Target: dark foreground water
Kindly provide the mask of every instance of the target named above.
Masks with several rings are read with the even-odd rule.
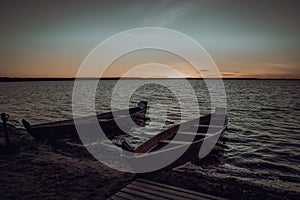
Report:
[[[215,160],[214,164],[207,167],[187,164],[181,169],[186,169],[222,180],[222,178],[231,177],[252,183],[257,183],[292,191],[300,191],[300,170],[299,166],[300,160],[300,81],[284,80],[225,80],[226,95],[228,112],[228,129],[226,133],[227,143],[212,156]],[[10,123],[21,128],[20,120],[24,118],[34,124],[55,121],[72,118],[72,93],[73,81],[64,82],[22,82],[0,83],[0,112],[7,112],[10,116]],[[146,85],[136,91],[130,100],[132,106],[141,99],[148,100],[152,110],[150,116],[153,125],[159,126],[163,121],[164,108],[167,115],[166,125],[170,126],[175,123],[179,122],[181,112],[183,116],[197,117],[197,113],[193,107],[183,111],[178,109],[178,101],[172,92],[165,88],[155,85]],[[110,110],[111,91],[116,82],[112,79],[99,82],[96,98],[96,113],[102,113]],[[205,83],[198,80],[191,80],[190,82],[196,93],[199,103],[201,114],[211,112],[210,101]],[[134,133],[137,138],[132,143],[137,144],[143,140],[138,138],[150,136],[156,133],[151,131],[147,133]],[[82,83],[82,94],[92,92],[88,89],[92,81],[86,81]],[[173,80],[172,84],[180,88],[181,82],[177,80]],[[125,104],[121,96],[118,100],[121,109]],[[92,114],[94,109],[86,106],[85,111]],[[128,89],[133,82],[128,81]],[[180,95],[187,95],[183,90]],[[134,82],[143,80],[135,80]]]

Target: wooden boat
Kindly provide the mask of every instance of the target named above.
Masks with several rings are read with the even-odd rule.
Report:
[[[119,128],[116,123],[116,115],[118,120],[125,123],[132,120],[139,125],[143,125],[147,108],[147,101],[140,101],[137,106],[134,108],[105,113],[97,115],[98,122],[103,130],[109,138],[118,135],[125,134],[124,131]],[[47,123],[35,125],[29,125],[31,124],[24,119],[23,118],[22,122],[27,131],[37,140],[41,141],[50,140],[64,139],[78,137],[75,125],[73,119],[56,122]],[[81,125],[86,126],[90,126],[94,118],[92,117],[85,117],[79,119]],[[128,117],[128,112],[130,113],[130,117]]]
[[[165,168],[174,168],[199,157],[202,158],[206,156],[214,147],[216,143],[222,139],[227,126],[227,116],[225,108],[217,108],[215,112],[172,127],[167,130],[160,133],[151,138],[136,148],[135,149],[129,146],[127,142],[123,141],[122,146],[123,150],[129,151],[134,153],[134,155],[128,156],[130,164],[133,168],[142,169],[147,172],[147,162],[148,164],[150,159],[152,167],[148,169],[153,172],[153,168],[157,163],[157,170],[161,169],[160,163],[170,163],[163,167]],[[194,129],[197,133],[195,134]]]

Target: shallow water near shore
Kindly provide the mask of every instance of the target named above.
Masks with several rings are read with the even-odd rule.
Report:
[[[189,163],[176,169],[178,171],[189,171],[189,173],[199,174],[216,178],[221,181],[229,177],[255,184],[259,183],[268,186],[282,189],[288,191],[300,192],[300,172],[299,168],[300,152],[300,92],[300,81],[290,80],[224,80],[227,97],[228,121],[228,129],[225,134],[226,143],[219,148],[209,157],[209,161],[204,166],[201,162]],[[20,120],[24,118],[34,124],[57,121],[72,118],[72,93],[73,81],[58,81],[48,82],[22,82],[0,83],[0,111],[10,114],[10,124],[21,128]],[[154,118],[151,123],[161,123],[160,118],[161,106],[165,106],[167,117],[166,127],[179,123],[180,115],[197,116],[197,112],[192,107],[188,110],[180,111],[177,101],[173,94],[164,87],[146,85],[135,92],[130,101],[132,108],[140,100],[148,100],[152,110],[150,117]],[[98,85],[96,100],[96,112],[101,113],[110,111],[111,92],[116,80],[101,80]],[[200,108],[201,115],[211,112],[209,95],[203,80],[189,80],[197,95]],[[150,138],[154,133],[143,133],[133,132],[135,139],[130,142],[134,145],[141,142],[145,136]],[[120,97],[119,103],[121,108],[126,105]],[[83,83],[87,89],[91,81],[87,81]],[[141,80],[128,80],[128,89],[132,81],[143,81]],[[94,114],[92,108],[86,108],[90,114]],[[176,84],[182,84],[177,80],[169,80]]]

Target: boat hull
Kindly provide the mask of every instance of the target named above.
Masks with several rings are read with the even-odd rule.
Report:
[[[134,171],[139,172],[155,171],[165,169],[171,169],[184,164],[192,160],[206,157],[215,147],[216,143],[222,140],[227,126],[227,117],[225,109],[223,113],[213,113],[172,127],[151,138],[147,141],[135,149],[134,154],[129,156],[129,154],[124,153],[127,158],[127,160]],[[190,127],[195,125],[195,123],[199,123],[195,133],[195,129],[190,130]],[[184,141],[186,135],[181,134],[188,134],[189,136],[187,142]],[[177,133],[182,136],[177,137]],[[177,138],[183,139],[181,141]]]
[[[129,163],[132,169],[138,173],[143,173],[175,168],[195,159],[199,159],[200,151],[204,143],[212,146],[213,150],[216,142],[221,140],[218,139],[225,133],[225,128],[217,133],[209,137],[205,138],[201,140],[195,141],[189,144],[181,145],[177,147],[172,148],[160,151],[158,151],[142,154],[140,153],[133,156],[126,156]],[[204,158],[209,152],[204,156],[201,157]]]
[[[128,110],[122,110],[111,112],[101,114],[97,115],[98,122],[95,122],[100,125],[103,131],[108,138],[118,135],[127,134],[122,130],[121,130],[114,119],[114,115],[119,117],[118,121],[125,124],[133,120],[137,124],[143,126],[143,124],[147,110],[147,103],[143,101],[144,106],[135,107]],[[57,122],[48,123],[35,125],[30,125],[27,121],[23,119],[22,122],[27,131],[37,140],[41,141],[50,140],[54,140],[72,138],[79,138],[74,121],[74,119]],[[87,128],[91,126],[95,123],[94,117],[86,117],[75,120],[78,122],[78,120],[82,128],[86,127]],[[130,115],[128,118],[128,111]]]

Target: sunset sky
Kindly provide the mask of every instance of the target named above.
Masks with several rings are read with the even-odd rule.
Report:
[[[35,1],[2,1],[0,9],[1,39],[0,53],[0,77],[74,77],[80,65],[88,53],[99,43],[114,34],[133,28],[149,26],[165,27],[179,31],[195,39],[207,50],[216,63],[223,77],[285,78],[300,78],[300,4],[298,0],[292,1],[267,0],[257,1],[233,0],[222,1],[218,0],[178,1],[74,1],[47,1],[43,0]],[[196,75],[191,67],[170,56],[160,56],[158,60],[167,64],[172,62],[177,70],[192,77]],[[106,76],[119,76],[131,67],[133,58],[116,61],[118,67],[112,67],[107,71]],[[159,55],[149,52],[143,55],[149,59]],[[151,76],[155,77],[159,72],[152,72]]]

